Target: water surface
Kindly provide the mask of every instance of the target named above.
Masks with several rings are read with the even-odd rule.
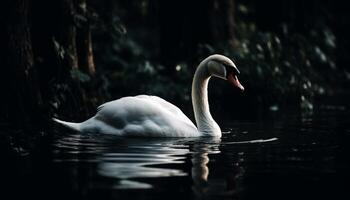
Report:
[[[5,152],[2,159],[1,180],[3,192],[10,194],[11,199],[24,198],[39,199],[229,199],[339,199],[344,195],[348,195],[346,190],[349,184],[348,161],[349,156],[346,152],[350,134],[348,110],[345,105],[324,105],[320,106],[311,113],[295,112],[277,113],[267,119],[251,120],[225,120],[222,126],[224,133],[221,139],[206,138],[188,139],[180,139],[120,138],[108,135],[80,134],[69,133],[64,130],[56,131],[46,138],[30,153],[21,155]]]

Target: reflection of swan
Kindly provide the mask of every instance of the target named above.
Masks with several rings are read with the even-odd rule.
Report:
[[[207,90],[209,80],[212,75],[231,82],[236,87],[242,90],[244,89],[237,78],[239,71],[230,59],[221,55],[211,55],[200,63],[194,75],[192,86],[192,100],[196,122],[198,129],[184,113],[179,108],[168,102],[158,97],[154,96],[141,95],[133,97],[126,97],[106,103],[100,106],[96,115],[82,123],[76,123],[66,122],[56,119],[55,121],[65,126],[80,132],[87,132],[113,134],[123,136],[138,136],[161,137],[186,137],[209,136],[221,136],[221,129],[213,119],[209,110]]]
[[[193,145],[192,152],[193,150],[191,162],[192,162],[192,167],[191,172],[192,174],[193,186],[192,188],[197,197],[201,197],[207,193],[208,187],[208,181],[209,169],[207,165],[209,161],[208,153],[209,154],[213,154],[220,153],[219,149],[218,148],[221,140],[219,139],[214,140],[207,138],[210,140],[204,141],[199,142],[201,143],[196,143]]]
[[[198,188],[204,187],[207,182],[208,170],[207,164],[209,160],[208,158],[208,154],[215,154],[221,152],[217,149],[220,143],[220,138],[185,138],[181,139],[163,138],[147,140],[134,138],[130,138],[120,141],[123,145],[114,152],[109,151],[105,153],[100,154],[97,159],[100,161],[97,168],[99,174],[106,177],[117,178],[119,181],[115,188],[151,188],[152,186],[145,182],[140,182],[135,180],[142,178],[155,178],[166,177],[187,176],[188,174],[182,167],[188,155],[192,153],[192,168],[191,172],[195,187]],[[170,165],[173,167],[164,167]]]
[[[155,177],[182,176],[187,174],[181,170],[152,167],[154,165],[184,163],[180,160],[182,156],[189,153],[187,146],[179,144],[175,144],[178,140],[173,139],[159,140],[154,139],[150,140],[135,139],[129,138],[124,144],[125,148],[119,148],[117,152],[110,152],[102,154],[99,158],[102,161],[99,166],[99,171],[101,175],[122,179]]]
[[[198,184],[202,184],[206,182],[208,180],[209,170],[207,166],[207,165],[209,161],[208,154],[216,154],[220,153],[219,146],[221,139],[211,138],[204,138],[200,140],[199,140],[195,143],[194,144],[191,150],[192,150],[192,160],[191,158],[192,166],[192,178],[194,182]]]
[[[80,169],[81,165],[77,163],[94,163],[93,168],[99,175],[117,180],[113,183],[113,188],[122,189],[146,189],[154,187],[146,181],[140,181],[136,179],[171,177],[177,177],[181,176],[186,177],[189,173],[182,167],[185,162],[187,157],[190,153],[187,143],[200,138],[154,138],[150,139],[138,138],[132,138],[116,137],[112,135],[82,134],[68,134],[57,139],[54,144],[55,149],[54,152],[55,156],[53,160],[56,162],[72,162],[77,164],[69,165],[73,176],[77,176],[76,170],[79,170],[79,174],[84,173],[84,170]],[[91,168],[86,168],[90,171],[84,175],[91,184]],[[81,184],[87,184],[86,182]]]
[[[209,198],[211,195],[216,196],[218,195],[223,196],[231,196],[236,194],[239,189],[237,183],[237,179],[242,175],[243,171],[240,167],[236,166],[231,170],[227,172],[225,177],[216,177],[209,178],[210,171],[208,166],[209,160],[209,155],[217,154],[220,153],[219,146],[221,142],[220,139],[215,140],[209,139],[211,140],[202,141],[193,145],[192,152],[192,176],[193,184],[192,189],[194,193],[198,199]]]
[[[185,161],[186,157],[190,152],[186,143],[190,141],[190,139],[159,138],[152,138],[151,140],[147,140],[135,138],[128,138],[126,139],[122,139],[118,142],[124,144],[113,151],[109,151],[100,155],[98,158],[100,161],[97,168],[98,173],[103,176],[118,179],[118,184],[114,187],[119,189],[126,188],[143,189],[152,188],[152,185],[145,182],[141,182],[134,179],[142,178],[153,178],[168,177],[185,176],[189,175],[183,169],[174,167],[175,166],[181,166]],[[173,167],[161,167],[164,165],[170,165]]]

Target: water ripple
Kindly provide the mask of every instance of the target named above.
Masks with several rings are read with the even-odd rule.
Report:
[[[209,154],[215,154],[220,152],[218,148],[220,140],[216,139],[145,139],[129,138],[125,139],[121,138],[102,135],[79,135],[73,134],[57,138],[54,144],[55,162],[60,163],[82,162],[95,163],[97,173],[101,176],[118,180],[118,184],[114,187],[120,189],[151,188],[151,186],[145,182],[135,181],[135,179],[146,178],[175,177],[186,176],[190,175],[183,168],[186,158],[194,154],[197,155],[198,151],[205,151],[205,157]],[[202,153],[198,158],[201,162]],[[192,152],[194,148],[196,153]]]

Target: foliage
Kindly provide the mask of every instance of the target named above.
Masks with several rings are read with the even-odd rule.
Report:
[[[265,92],[270,92],[276,98],[280,100],[282,96],[287,97],[298,95],[301,101],[301,106],[308,109],[312,109],[311,101],[314,94],[323,94],[332,92],[327,78],[324,74],[336,73],[335,54],[336,43],[335,37],[331,30],[326,26],[318,27],[313,27],[308,33],[304,34],[293,32],[289,32],[287,24],[284,26],[284,30],[282,34],[278,34],[273,32],[267,32],[259,31],[253,23],[238,23],[237,31],[238,39],[236,48],[226,48],[226,54],[232,55],[241,66],[241,70],[245,79],[251,87],[258,91]]]
[[[264,99],[272,104],[279,104],[287,99],[299,102],[302,108],[312,110],[313,106],[312,102],[315,95],[331,94],[333,92],[331,83],[336,81],[337,76],[329,76],[329,74],[337,74],[337,67],[335,62],[336,39],[331,29],[322,23],[311,26],[307,32],[302,33],[291,30],[288,24],[283,24],[281,32],[265,31],[259,30],[255,23],[237,19],[236,28],[236,40],[234,44],[224,41],[219,41],[214,44],[199,44],[196,56],[201,59],[212,53],[222,53],[235,60],[242,73],[241,78],[247,88],[253,91],[254,98]],[[112,29],[124,31],[106,31],[105,34],[109,34],[110,41],[95,44],[95,52],[100,59],[98,65],[104,67],[100,71],[105,79],[109,94],[112,98],[116,98],[127,95],[134,95],[142,93],[158,95],[174,101],[187,102],[190,98],[190,86],[193,73],[193,64],[183,60],[179,60],[176,66],[177,70],[175,75],[164,74],[164,66],[160,65],[157,59],[159,53],[155,47],[147,47],[134,36],[133,32],[141,32],[151,34],[151,30],[128,30],[128,35],[119,18],[115,16],[118,22],[113,25]],[[239,5],[239,12],[248,12],[249,8]],[[212,90],[213,95],[220,95],[221,90]],[[119,26],[124,28],[114,28]]]
[[[306,33],[302,33],[290,30],[289,24],[283,24],[281,33],[270,31],[263,31],[258,28],[254,22],[240,21],[236,22],[236,40],[233,45],[225,41],[221,41],[218,45],[213,45],[205,44],[205,49],[212,53],[219,52],[232,58],[239,67],[242,73],[241,77],[248,89],[254,91],[256,98],[264,99],[272,105],[290,101],[299,102],[302,109],[313,110],[313,99],[315,95],[329,95],[334,93],[333,85],[337,80],[341,74],[336,65],[336,39],[334,34],[330,28],[323,23],[312,26]],[[248,8],[241,5],[241,12],[248,12]]]
[[[175,100],[189,100],[190,91],[188,86],[191,84],[191,79],[192,75],[186,63],[179,63],[176,67],[176,75],[177,79],[176,82],[164,73],[164,66],[152,60],[151,55],[147,55],[146,50],[129,37],[126,37],[119,40],[113,44],[112,49],[108,52],[108,56],[104,57],[104,61],[108,67],[103,72],[108,83],[108,88],[110,95],[116,98],[127,95],[147,94],[163,96]]]

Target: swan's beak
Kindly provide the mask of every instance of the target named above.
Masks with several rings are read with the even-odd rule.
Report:
[[[239,90],[244,91],[244,87],[242,86],[237,77],[237,76],[231,73],[230,73],[227,78],[230,83],[235,87],[241,89]]]

